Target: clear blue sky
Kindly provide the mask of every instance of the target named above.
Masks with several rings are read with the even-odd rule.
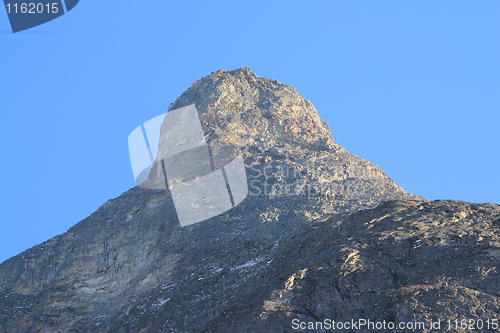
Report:
[[[82,1],[71,12],[49,23],[18,34],[11,34],[5,11],[0,10],[0,85],[2,129],[0,133],[2,194],[0,200],[0,261],[63,232],[90,214],[105,202],[134,186],[127,149],[127,135],[139,124],[166,111],[169,104],[195,80],[220,68],[229,70],[243,66],[251,68],[257,75],[272,78],[293,86],[316,106],[321,117],[329,123],[336,141],[352,152],[379,165],[406,190],[430,199],[455,199],[476,202],[500,202],[500,139],[500,2],[494,1],[119,1]]]

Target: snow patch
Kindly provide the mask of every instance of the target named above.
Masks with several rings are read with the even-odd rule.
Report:
[[[364,207],[358,210],[360,211],[365,210],[369,210],[377,208],[380,204],[376,204],[376,205]]]

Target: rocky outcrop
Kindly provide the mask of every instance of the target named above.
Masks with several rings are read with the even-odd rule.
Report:
[[[455,201],[428,202],[403,190],[375,165],[347,152],[334,141],[325,123],[321,121],[311,103],[303,100],[293,87],[259,77],[244,68],[228,72],[220,70],[194,83],[170,106],[171,110],[192,104],[197,105],[207,141],[237,148],[243,152],[249,184],[249,195],[240,205],[214,218],[181,228],[169,191],[133,188],[102,206],[93,214],[64,233],[30,249],[0,264],[0,332],[293,332],[293,320],[312,322],[334,319],[340,321],[367,319],[374,321],[427,321],[441,319],[493,319],[499,313],[498,239],[500,206],[491,204],[479,205]]]

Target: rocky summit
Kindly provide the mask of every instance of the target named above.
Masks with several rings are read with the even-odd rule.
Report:
[[[191,105],[196,106],[206,141],[219,147],[228,147],[242,153],[248,182],[248,195],[241,203],[226,212],[199,223],[181,227],[170,190],[135,187],[106,203],[90,216],[67,231],[0,264],[0,332],[308,332],[498,332],[500,307],[500,277],[497,268],[500,263],[500,205],[450,201],[428,201],[403,190],[377,166],[348,152],[335,142],[326,123],[320,119],[312,103],[303,99],[294,88],[274,80],[259,77],[245,67],[231,71],[219,70],[195,82],[169,106],[170,112]],[[162,177],[156,162],[149,175],[150,181]],[[166,134],[162,125],[158,155],[165,149]]]

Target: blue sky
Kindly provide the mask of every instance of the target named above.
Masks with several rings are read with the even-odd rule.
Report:
[[[49,23],[21,33],[11,34],[6,12],[0,11],[0,87],[2,128],[0,132],[2,191],[0,203],[0,261],[63,232],[90,214],[105,202],[134,186],[127,149],[127,136],[139,124],[166,111],[169,104],[194,81],[220,68],[228,70],[246,66],[260,76],[272,78],[293,86],[316,106],[321,117],[327,121],[337,142],[351,152],[377,164],[406,190],[431,200],[444,199],[500,203],[499,155],[500,89],[500,1],[141,1],[82,1],[71,12]]]

